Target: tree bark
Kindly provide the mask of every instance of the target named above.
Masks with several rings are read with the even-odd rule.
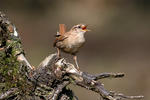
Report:
[[[102,84],[99,80],[105,78],[121,78],[125,75],[122,73],[103,73],[95,75],[92,75],[88,73],[77,70],[75,66],[72,64],[68,62],[63,58],[58,59],[56,54],[51,54],[44,59],[39,65],[39,66],[35,68],[31,66],[27,59],[26,59],[24,51],[22,47],[21,41],[19,37],[19,33],[18,33],[14,24],[10,22],[6,16],[2,13],[0,11],[0,100],[54,100],[74,100],[72,99],[78,100],[77,96],[75,96],[72,90],[67,88],[66,87],[70,84],[74,84],[81,87],[95,92],[98,93],[103,100],[120,100],[124,98],[131,99],[139,99],[144,97],[142,96],[126,96],[122,94],[118,93],[116,93],[106,90]]]

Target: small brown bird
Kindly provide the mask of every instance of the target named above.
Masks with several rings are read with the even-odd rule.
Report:
[[[87,29],[87,25],[83,24],[79,24],[72,27],[70,31],[66,32],[66,28],[64,24],[60,24],[59,27],[60,27],[60,31],[57,33],[55,42],[54,43],[54,47],[57,47],[58,57],[60,57],[60,50],[66,53],[68,53],[74,56],[75,57],[73,57],[78,70],[79,70],[79,66],[78,66],[76,53],[78,52],[80,47],[82,47],[85,42],[85,38],[84,36],[85,32],[90,31]]]

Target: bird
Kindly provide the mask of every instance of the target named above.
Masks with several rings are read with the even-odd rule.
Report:
[[[87,31],[91,31],[88,29],[87,30],[87,25],[85,24],[79,24],[75,25],[67,32],[66,33],[66,28],[65,24],[59,24],[59,32],[57,32],[55,41],[54,42],[53,46],[57,48],[57,56],[60,57],[60,51],[62,51],[68,54],[74,55],[73,56],[73,58],[75,62],[76,66],[76,67],[79,71],[79,66],[77,60],[77,55],[76,55],[79,51],[79,49],[83,46],[85,42],[85,38],[84,36]]]

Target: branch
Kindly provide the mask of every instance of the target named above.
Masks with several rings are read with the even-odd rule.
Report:
[[[64,88],[68,85],[69,85],[70,82],[66,81],[64,81],[64,82],[57,86],[57,87],[54,91],[53,95],[50,95],[52,96],[48,99],[53,100],[58,100],[58,98],[63,89]]]
[[[28,78],[30,75],[29,73],[33,71],[33,69],[31,65],[29,63],[25,57],[24,52],[19,34],[14,24],[9,21],[9,20],[1,11],[0,14],[0,78],[0,83],[4,83],[4,87],[2,88],[0,88],[0,93],[1,98],[9,98],[10,95],[17,95],[14,93],[18,91],[16,91],[17,87],[19,91],[27,91],[28,87],[30,90],[33,85],[29,83]],[[24,70],[24,68],[27,69],[29,70]]]
[[[73,84],[75,84],[81,87],[85,88],[89,90],[91,90],[99,94],[103,99],[104,100],[117,100],[126,99],[140,99],[144,97],[142,96],[126,96],[121,93],[117,93],[106,90],[103,85],[100,81],[98,81],[99,79],[110,78],[122,78],[124,75],[124,73],[104,73],[93,75],[86,72],[84,72],[77,70],[75,66],[73,64],[69,63],[68,64],[64,58],[62,58],[58,60],[56,54],[51,54],[42,61],[38,68],[41,70],[39,70],[35,71],[39,73],[40,72],[40,76],[44,73],[44,75],[48,72],[44,70],[44,69],[49,69],[51,73],[51,82],[53,80],[57,80],[62,81],[61,84],[62,85],[57,85],[57,89],[56,87],[54,91],[55,91],[53,95],[51,95],[52,100],[56,100],[58,98],[58,94],[61,92],[64,85],[63,84],[64,80],[63,82],[62,79],[69,79],[69,82]],[[42,80],[39,78],[38,82],[40,82]],[[39,74],[35,74],[35,76],[38,75],[39,75]],[[53,75],[55,76],[52,77],[52,75]],[[59,87],[62,86],[62,88]],[[44,71],[43,73],[43,69]],[[66,84],[65,86],[67,86]]]
[[[145,97],[143,96],[127,96],[121,93],[117,93],[110,91],[110,95],[117,97],[117,100],[120,100],[121,98],[128,99],[140,99]]]
[[[110,78],[115,78],[122,77],[125,75],[122,73],[113,74],[115,73],[103,73],[95,75],[91,75],[87,73],[80,71],[77,70],[75,66],[74,68],[74,65],[66,62],[64,59],[65,58],[63,58],[59,60],[54,64],[57,66],[62,66],[62,68],[64,68],[66,72],[67,73],[68,73],[70,78],[76,83],[76,85],[83,87],[89,90],[91,90],[100,94],[104,100],[120,100],[124,98],[133,99],[140,99],[144,97],[142,96],[126,96],[120,93],[119,94],[117,93],[113,93],[105,89],[101,82],[97,81],[99,79],[108,78],[112,77]]]
[[[0,100],[6,99],[7,98],[11,96],[16,94],[18,92],[18,88],[12,88],[10,89],[4,93],[1,93],[0,96]]]
[[[101,73],[96,75],[92,75],[85,72],[83,72],[84,74],[83,75],[87,76],[92,79],[95,80],[97,80],[107,78],[120,78],[124,77],[124,73]]]

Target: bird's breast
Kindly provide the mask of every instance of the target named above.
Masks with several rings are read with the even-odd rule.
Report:
[[[64,48],[62,50],[69,53],[74,53],[78,52],[79,48],[82,47],[85,41],[84,35],[79,34],[81,35],[73,35],[75,34],[68,36],[68,38],[63,41]]]
[[[85,40],[84,35],[78,34],[80,35],[73,35],[68,38],[69,45],[67,46],[72,47],[78,47],[82,46],[83,43],[84,45]]]

